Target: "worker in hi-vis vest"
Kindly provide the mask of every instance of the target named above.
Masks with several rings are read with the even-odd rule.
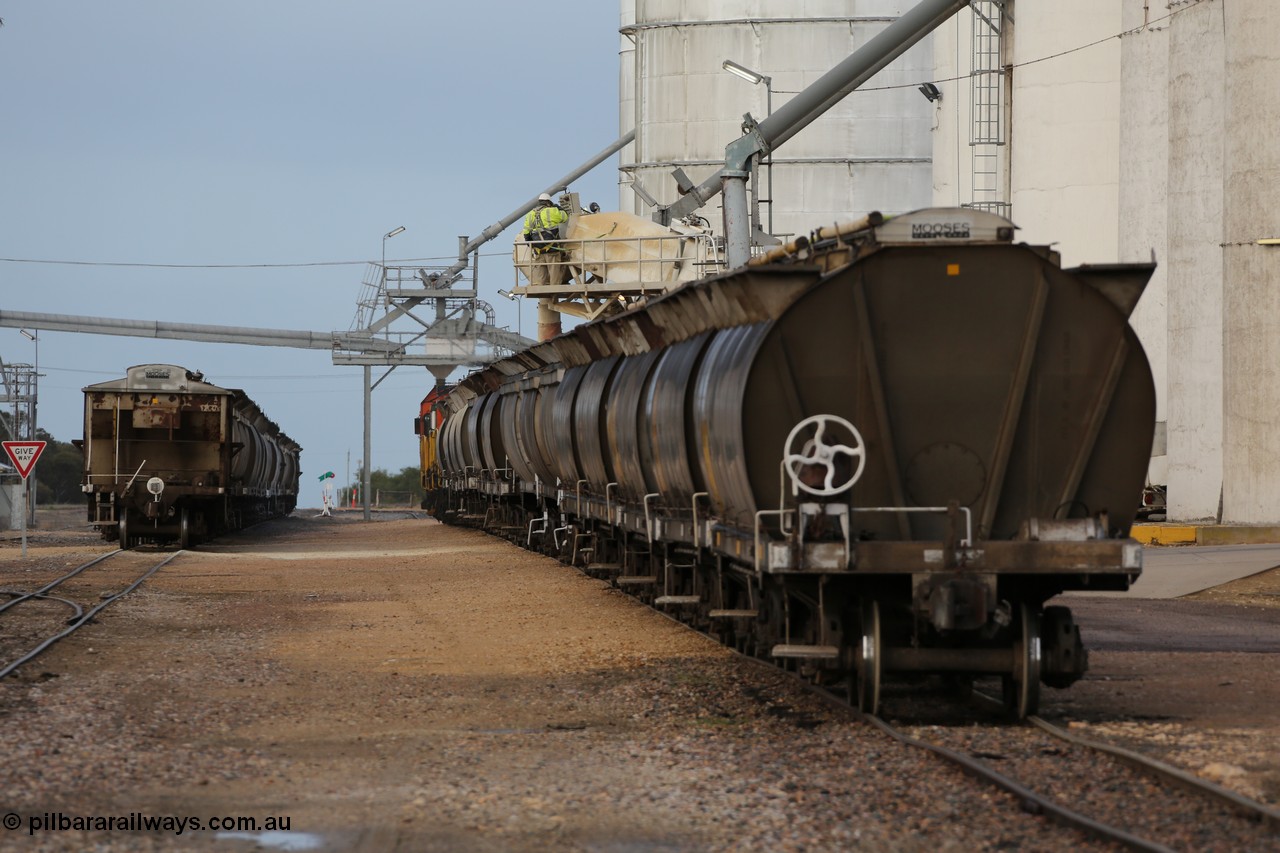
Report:
[[[538,199],[538,206],[529,212],[524,219],[523,238],[530,245],[532,252],[530,275],[530,286],[563,284],[567,277],[567,268],[564,262],[563,248],[557,241],[562,237],[561,227],[568,219],[568,214],[553,203],[550,194],[542,193]]]

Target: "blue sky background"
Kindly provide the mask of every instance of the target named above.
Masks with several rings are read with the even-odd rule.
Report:
[[[0,4],[0,259],[0,308],[7,310],[322,331],[349,329],[367,261],[380,259],[383,234],[402,224],[408,230],[386,243],[388,261],[456,256],[458,234],[474,235],[618,137],[618,4],[603,0],[564,0],[551,4],[229,0],[219,4],[32,0]],[[345,479],[348,450],[353,479],[362,450],[361,369],[332,365],[328,352],[41,332],[39,425],[64,442],[82,436],[82,386],[119,377],[129,365],[162,361],[201,370],[211,382],[244,390],[303,447],[302,504],[319,505],[318,474],[332,469]],[[423,368],[399,368],[374,393],[373,466],[395,471],[418,462],[412,419],[432,380]],[[498,310],[498,324],[533,334],[535,309],[496,296],[513,281],[509,260],[512,230],[482,249],[480,295]],[[615,157],[572,188],[609,210],[617,206]],[[14,329],[0,328],[0,356],[7,362],[32,362],[35,347]],[[323,261],[355,264],[257,269],[154,268],[108,264],[315,264]]]

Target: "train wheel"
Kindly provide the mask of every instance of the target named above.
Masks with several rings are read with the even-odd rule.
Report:
[[[868,714],[877,714],[879,708],[882,661],[881,628],[878,602],[873,599],[863,599],[861,610],[861,626],[860,645],[856,658],[857,701],[859,710]]]
[[[1030,605],[1023,603],[1020,608],[1021,636],[1014,646],[1015,658],[1015,672],[1002,678],[1004,704],[1009,713],[1016,719],[1022,719],[1037,712],[1039,704],[1042,657],[1039,613]]]
[[[118,536],[119,546],[121,550],[128,550],[133,546],[129,536],[129,528],[126,516],[122,516],[118,522]]]
[[[179,547],[182,549],[188,549],[191,544],[191,529],[190,514],[188,509],[184,507],[180,512],[179,533]]]

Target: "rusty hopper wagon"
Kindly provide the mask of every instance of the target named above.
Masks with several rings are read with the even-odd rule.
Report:
[[[85,476],[82,488],[87,496],[89,521],[109,540],[118,539],[123,549],[145,542],[175,542],[182,547],[268,517],[286,515],[294,509],[298,493],[300,446],[280,430],[242,390],[222,388],[205,382],[202,374],[174,365],[150,364],[130,367],[125,378],[86,387],[84,435]]]
[[[1142,488],[1154,430],[1155,394],[1148,360],[1127,320],[1154,268],[1149,264],[1062,268],[1050,247],[1014,244],[1012,223],[976,209],[936,209],[825,230],[734,272],[682,286],[638,309],[582,326],[470,375],[449,396],[450,413],[439,431],[437,512],[447,520],[476,523],[571,560],[739,648],[847,687],[864,710],[876,711],[884,674],[938,673],[962,680],[988,675],[1002,676],[1009,710],[1019,716],[1035,712],[1041,684],[1066,687],[1086,671],[1086,653],[1068,608],[1045,603],[1065,590],[1125,590],[1140,573],[1142,550],[1128,534]]]

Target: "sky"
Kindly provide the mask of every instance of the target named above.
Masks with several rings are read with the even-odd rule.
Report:
[[[402,225],[406,232],[386,241],[387,262],[456,259],[459,235],[476,235],[618,138],[618,4],[607,0],[564,0],[551,4],[409,2],[405,0],[229,0],[216,4],[175,3],[170,0],[28,0],[0,5],[0,310],[332,332],[350,329],[368,264],[380,260],[384,234]],[[38,425],[62,442],[82,437],[83,386],[122,377],[130,365],[167,362],[203,372],[209,382],[243,390],[303,448],[300,503],[318,506],[320,473],[358,480],[363,424],[361,367],[333,366],[329,352],[40,331]],[[372,466],[395,472],[418,463],[412,421],[433,380],[425,369],[401,367],[373,391]],[[497,289],[511,287],[511,229],[481,249],[479,296],[497,309],[497,324],[534,336],[536,306],[501,299]],[[617,208],[616,155],[572,187],[584,201]],[[37,347],[13,328],[0,328],[0,359],[33,363]]]

